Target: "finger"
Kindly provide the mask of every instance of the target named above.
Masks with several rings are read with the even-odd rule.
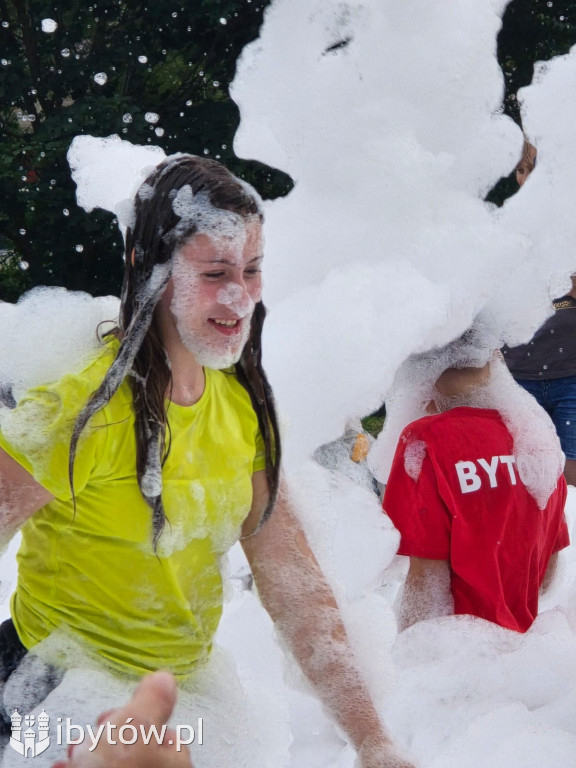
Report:
[[[100,714],[97,720],[97,725],[99,726],[107,722],[118,718],[112,717],[119,712],[119,708],[113,708],[115,709],[110,709]]]
[[[150,722],[162,724],[168,721],[177,699],[177,690],[174,678],[169,673],[160,671],[152,674],[144,678],[135,690],[130,701],[121,711],[127,712],[129,716],[136,718],[140,717]]]

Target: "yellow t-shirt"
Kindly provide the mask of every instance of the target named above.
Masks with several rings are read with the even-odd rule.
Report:
[[[154,553],[152,541],[152,514],[138,487],[132,394],[126,379],[105,408],[91,419],[80,440],[75,462],[76,512],[75,516],[68,479],[69,440],[78,413],[102,379],[115,354],[118,342],[111,342],[91,365],[80,374],[68,375],[55,384],[32,389],[12,412],[4,410],[0,416],[0,446],[56,497],[24,524],[19,559],[18,585],[12,599],[12,616],[22,643],[30,649],[59,627],[71,632],[102,661],[119,671],[141,674],[161,667],[184,677],[207,658],[222,609],[222,586],[219,558],[235,542],[252,503],[252,473],[265,468],[264,446],[250,398],[233,373],[205,369],[206,385],[201,400],[188,408],[169,403],[168,418],[171,430],[171,450],[163,468],[163,501],[168,522]]]

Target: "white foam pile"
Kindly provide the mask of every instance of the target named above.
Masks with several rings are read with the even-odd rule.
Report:
[[[279,0],[268,9],[261,37],[243,52],[233,90],[243,118],[235,142],[236,153],[280,167],[295,179],[295,189],[286,199],[267,204],[266,292],[271,310],[265,337],[266,364],[287,424],[288,463],[296,466],[307,449],[334,437],[346,418],[371,411],[381,400],[407,356],[443,344],[462,333],[481,310],[499,341],[526,341],[550,312],[550,299],[567,289],[574,266],[574,225],[568,181],[576,162],[573,151],[576,105],[565,98],[576,76],[576,54],[538,68],[534,84],[521,93],[528,137],[538,146],[538,168],[518,195],[497,212],[482,201],[490,186],[513,169],[523,147],[520,130],[499,113],[504,84],[494,56],[503,3],[347,2]],[[557,589],[542,605],[555,609],[543,613],[525,637],[477,620],[450,617],[416,625],[395,640],[392,652],[395,680],[387,692],[375,691],[392,731],[423,767],[562,766],[573,761],[576,745],[573,717],[576,699],[575,634],[574,555],[568,551]],[[300,469],[298,476],[307,527],[324,566],[351,613],[370,601],[357,634],[373,652],[381,652],[395,632],[386,613],[403,573],[395,559],[391,573],[381,574],[396,543],[392,531],[377,530],[369,499],[343,497],[343,479],[322,488]],[[535,422],[529,414],[502,383],[499,408],[508,414],[526,452],[528,421],[534,438]],[[389,682],[389,664],[360,651],[371,681]],[[290,34],[299,46],[281,44]],[[362,538],[361,549],[344,549]],[[373,591],[374,579],[385,585]],[[318,765],[337,765],[326,758]]]
[[[76,137],[69,150],[68,157],[73,179],[77,185],[77,203],[88,212],[99,207],[116,214],[120,229],[124,232],[126,227],[131,223],[133,213],[132,200],[138,188],[152,169],[167,156],[159,146],[135,146],[116,135],[111,136],[104,140],[87,135]]]
[[[268,9],[262,37],[243,51],[232,93],[241,106],[242,119],[234,146],[238,154],[267,162],[289,172],[297,185],[287,198],[267,204],[266,295],[272,310],[265,340],[267,366],[299,451],[334,436],[346,415],[366,413],[379,404],[399,363],[410,353],[440,345],[462,332],[481,308],[496,313],[503,335],[511,341],[526,340],[549,312],[550,282],[558,292],[558,275],[572,271],[574,226],[568,183],[575,162],[572,147],[574,106],[565,101],[576,71],[573,56],[556,62],[538,75],[539,83],[524,91],[527,131],[539,148],[538,171],[505,210],[495,213],[482,200],[495,181],[512,170],[522,150],[521,130],[499,112],[504,83],[494,55],[503,3],[352,2],[342,3],[279,0]],[[288,343],[276,344],[281,328],[291,330]],[[300,42],[296,47],[281,44],[288,33]]]
[[[0,326],[4,331],[0,340],[0,385],[11,388],[16,401],[29,388],[39,383],[58,380],[67,372],[80,370],[99,346],[98,335],[111,329],[117,320],[119,303],[116,297],[102,297],[96,298],[84,293],[67,291],[63,288],[38,287],[28,292],[16,304],[0,303]]]
[[[481,309],[490,317],[503,341],[525,342],[550,313],[550,299],[568,289],[567,275],[574,270],[576,231],[571,192],[576,172],[576,51],[538,69],[534,84],[521,92],[526,133],[538,149],[538,166],[520,192],[497,211],[482,201],[495,182],[513,169],[522,149],[522,132],[500,112],[504,84],[496,59],[496,37],[506,0],[402,0],[275,0],[267,10],[261,36],[242,53],[232,91],[243,115],[234,146],[239,155],[274,165],[293,176],[295,188],[286,198],[266,203],[265,301],[271,309],[265,330],[265,362],[283,415],[287,462],[310,540],[342,603],[353,642],[381,711],[399,743],[413,754],[418,765],[433,768],[566,768],[576,755],[576,560],[573,546],[565,554],[556,587],[542,602],[543,612],[525,637],[472,618],[449,617],[419,624],[397,637],[391,606],[405,567],[394,555],[399,536],[383,516],[371,491],[305,461],[313,449],[340,434],[348,418],[365,414],[378,407],[407,356],[444,344],[464,331]],[[235,587],[219,633],[219,641],[237,661],[240,684],[262,704],[254,721],[244,719],[236,692],[220,721],[237,722],[235,753],[217,736],[194,753],[198,766],[293,766],[297,768],[352,768],[355,757],[310,696],[298,687],[293,664],[285,680],[283,658],[268,621],[245,585],[245,566],[234,550],[232,569]],[[162,159],[136,158],[136,149],[114,138],[88,145],[84,136],[73,146],[72,161],[81,205],[104,207],[121,215],[140,169]],[[84,707],[86,676],[73,673],[53,696],[54,708]],[[288,718],[294,740],[287,759],[283,726]],[[568,506],[573,537],[576,497],[571,491]],[[243,753],[242,737],[253,745],[252,758]],[[214,696],[217,711],[227,696],[221,691]],[[270,734],[279,734],[275,748],[268,741]],[[222,679],[232,679],[222,663]]]

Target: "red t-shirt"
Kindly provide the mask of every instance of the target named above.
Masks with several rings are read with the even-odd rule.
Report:
[[[532,625],[538,609],[538,594],[551,554],[569,545],[569,540],[564,511],[566,484],[562,475],[544,510],[540,510],[520,478],[513,454],[513,439],[496,410],[458,407],[441,414],[420,419],[407,426],[399,439],[382,506],[401,534],[399,554],[428,559],[447,560],[452,568],[451,584],[455,614],[473,614],[514,630],[524,632]]]

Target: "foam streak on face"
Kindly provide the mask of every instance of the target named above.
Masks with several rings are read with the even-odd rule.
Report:
[[[212,238],[208,233],[199,233],[186,242],[173,256],[172,275],[172,294],[170,309],[181,342],[201,366],[217,369],[225,368],[237,362],[249,337],[251,320],[255,306],[261,296],[261,283],[260,270],[262,242],[260,221],[251,218],[232,236],[227,234]]]

